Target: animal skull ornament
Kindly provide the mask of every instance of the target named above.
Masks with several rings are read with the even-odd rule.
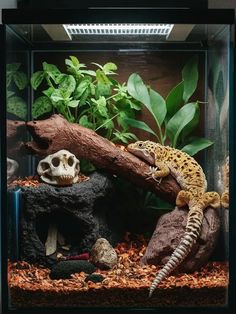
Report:
[[[37,172],[43,181],[50,184],[55,185],[63,186],[70,185],[77,182],[79,178],[78,175],[80,171],[80,162],[75,155],[66,150],[61,150],[57,152],[48,156],[40,161],[37,168]]]
[[[9,180],[16,172],[19,167],[19,166],[18,162],[14,160],[7,157],[7,180]]]

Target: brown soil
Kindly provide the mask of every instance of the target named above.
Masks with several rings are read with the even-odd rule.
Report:
[[[50,270],[39,265],[32,265],[25,262],[9,263],[9,284],[12,302],[14,306],[19,307],[133,307],[184,306],[222,306],[226,305],[228,280],[228,267],[227,263],[219,262],[211,262],[198,271],[191,274],[178,274],[171,276],[161,282],[151,298],[148,298],[148,289],[156,274],[161,267],[157,267],[153,265],[145,266],[140,265],[140,259],[143,255],[146,248],[146,242],[143,238],[139,237],[138,241],[131,241],[127,237],[127,241],[117,245],[116,250],[119,258],[118,265],[109,271],[102,271],[97,269],[96,273],[102,274],[105,278],[102,283],[85,282],[86,273],[79,273],[72,275],[72,279],[62,280],[53,280],[49,278]]]

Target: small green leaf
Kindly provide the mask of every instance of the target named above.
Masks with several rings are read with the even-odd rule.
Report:
[[[109,79],[108,78],[102,70],[98,69],[96,72],[96,76],[97,82],[107,85],[110,85],[111,84]]]
[[[196,103],[189,103],[180,108],[176,113],[168,122],[166,126],[166,131],[168,136],[171,141],[173,147],[176,147],[180,133],[189,122],[193,119],[197,109],[197,107]]]
[[[90,93],[89,89],[86,89],[81,96],[79,101],[79,105],[84,105],[85,104],[88,97]]]
[[[42,96],[38,98],[37,98],[33,104],[32,107],[32,115],[33,119],[36,119],[44,114],[52,111],[52,104],[50,100],[47,96]]]
[[[95,90],[95,94],[96,98],[99,98],[101,96],[110,96],[111,94],[111,86],[107,84],[104,84],[100,82],[98,82],[96,87]]]
[[[76,88],[74,93],[74,97],[77,99],[79,99],[87,88],[89,88],[89,87],[91,83],[91,79],[90,81],[87,77],[86,79],[84,79],[80,82]]]
[[[70,107],[75,108],[78,106],[79,102],[79,100],[72,100],[68,102],[67,101],[67,105]]]
[[[70,56],[70,58],[72,62],[72,63],[74,66],[75,67],[79,66],[80,63],[77,57],[73,56]]]
[[[49,98],[51,98],[52,95],[55,90],[55,88],[53,87],[49,87],[48,89],[43,91],[42,93],[48,97]]]
[[[167,112],[166,105],[165,101],[161,95],[155,91],[151,89],[150,89],[149,93],[150,97],[150,104],[151,112],[155,119],[158,123],[161,128],[161,126],[165,118]]]
[[[134,73],[132,74],[131,74],[128,80],[127,87],[128,89],[128,93],[135,99],[141,102],[145,105],[150,107],[150,99],[147,87],[146,86],[143,82],[141,78],[138,74]]]
[[[54,72],[58,74],[59,74],[61,73],[59,69],[58,69],[56,65],[52,64],[48,64],[47,62],[43,62],[43,70],[46,72],[50,73]]]
[[[102,117],[108,118],[108,112],[106,106],[106,101],[105,97],[101,96],[100,96],[98,100],[92,99],[91,99],[94,103],[95,105],[96,103],[96,107],[98,111]]]
[[[31,78],[31,84],[34,90],[36,90],[38,87],[42,82],[45,76],[45,73],[42,71],[38,71],[34,73]]]
[[[184,86],[183,99],[185,103],[186,103],[196,90],[198,79],[198,56],[196,55],[190,59],[184,67],[182,71],[182,78],[184,82]]]
[[[93,129],[93,125],[90,121],[89,123],[88,117],[87,115],[83,115],[79,120],[79,124],[83,126],[88,128]]]
[[[7,112],[10,113],[11,113],[24,120],[26,119],[27,115],[27,105],[25,101],[20,97],[16,96],[14,96],[7,99]]]
[[[81,70],[80,72],[83,74],[92,76],[96,76],[96,72],[92,70]]]
[[[183,81],[182,81],[173,88],[169,93],[166,98],[167,115],[166,117],[167,121],[177,112],[183,102],[184,83]]]
[[[24,72],[18,71],[13,74],[13,79],[16,85],[19,89],[19,90],[23,90],[27,85],[28,84],[28,80],[26,74]]]
[[[124,120],[129,126],[140,129],[154,135],[156,138],[156,134],[145,122],[129,118],[125,118]]]
[[[192,142],[182,148],[181,150],[185,152],[191,156],[195,155],[195,154],[201,150],[202,150],[212,145],[214,143],[210,140],[205,138],[195,138]]]
[[[107,63],[103,66],[103,70],[105,73],[106,74],[114,74],[116,73],[112,72],[117,70],[117,68],[116,64],[112,63],[113,62],[109,62]]]

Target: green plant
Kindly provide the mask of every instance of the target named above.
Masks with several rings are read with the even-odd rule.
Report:
[[[53,111],[62,114],[68,121],[76,123],[97,131],[98,133],[114,142],[120,141],[126,143],[137,138],[133,133],[129,132],[129,126],[124,119],[135,117],[135,112],[141,109],[142,104],[131,96],[128,92],[126,83],[120,84],[111,76],[116,75],[117,66],[113,63],[109,62],[104,65],[93,63],[93,65],[98,68],[94,71],[89,69],[74,56],[70,56],[70,59],[66,59],[67,73],[62,73],[55,65],[44,62],[42,70],[34,73],[31,78],[31,85],[35,91],[43,82],[47,84],[47,89],[43,90],[42,95],[35,100],[32,106],[32,116],[35,119]]]
[[[146,86],[139,75],[134,73],[129,77],[127,86],[129,94],[135,99],[142,103],[148,110],[152,116],[156,124],[157,132],[150,128],[145,122],[136,120],[131,118],[127,118],[126,121],[130,126],[141,129],[154,135],[161,144],[164,145],[168,144],[173,147],[178,148],[186,152],[190,155],[194,155],[199,151],[213,144],[209,139],[191,136],[191,134],[199,124],[200,114],[199,101],[189,102],[197,87],[198,79],[198,57],[194,56],[187,62],[182,71],[182,81],[173,88],[172,88],[165,100],[160,94],[149,87]]]
[[[6,77],[7,99],[7,112],[15,115],[22,119],[26,119],[27,113],[27,105],[23,98],[17,95],[16,95],[15,91],[11,90],[16,88],[21,91],[25,89],[28,83],[28,80],[26,74],[22,71],[20,70],[21,64],[22,63],[12,63],[6,65]]]

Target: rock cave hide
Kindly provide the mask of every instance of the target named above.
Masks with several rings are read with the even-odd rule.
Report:
[[[175,250],[184,234],[187,221],[188,210],[186,209],[176,207],[173,211],[162,216],[158,221],[154,232],[149,242],[144,255],[141,260],[141,264],[146,265],[144,264],[162,265],[166,264],[174,250]],[[198,240],[193,246],[191,252],[175,271],[178,272],[185,272],[189,273],[197,270],[201,267],[206,264],[212,253],[217,243],[220,230],[220,222],[218,210],[208,207],[210,208],[205,209],[201,233]]]
[[[89,180],[66,187],[61,187],[49,185],[43,183],[36,187],[22,187],[21,196],[22,201],[21,212],[21,224],[20,241],[21,245],[20,254],[21,259],[29,262],[42,264],[48,266],[54,264],[57,260],[56,253],[46,256],[45,244],[50,226],[56,226],[57,231],[62,235],[65,242],[61,247],[66,249],[65,254],[73,256],[83,252],[89,252],[91,248],[98,238],[105,237],[110,243],[114,244],[119,236],[115,231],[110,224],[109,215],[113,206],[114,198],[112,181],[106,176],[95,171],[91,176]]]

